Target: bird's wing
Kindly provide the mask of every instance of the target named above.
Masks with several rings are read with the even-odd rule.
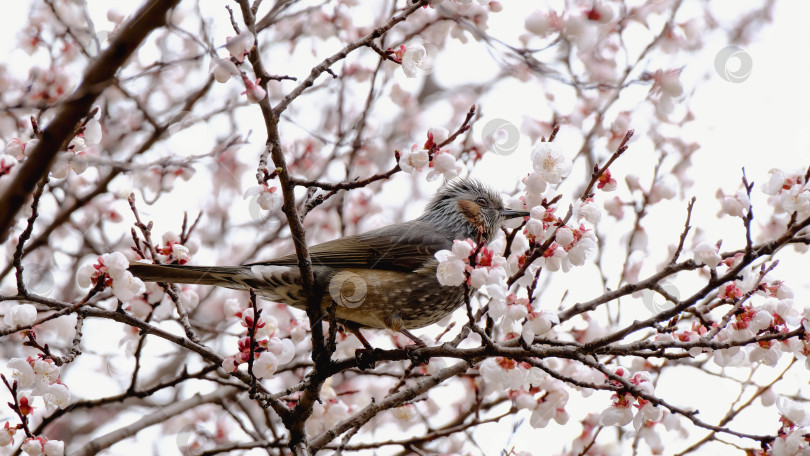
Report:
[[[363,268],[383,270],[412,271],[420,267],[439,250],[451,248],[452,242],[445,236],[437,232],[431,224],[419,221],[410,221],[403,223],[387,226],[358,235],[350,236],[330,241],[310,247],[309,251],[313,266],[321,266],[345,268]],[[246,265],[298,265],[298,259],[294,253],[280,258]]]

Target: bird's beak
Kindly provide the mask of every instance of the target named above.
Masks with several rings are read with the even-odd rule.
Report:
[[[530,215],[530,212],[522,210],[516,210],[507,208],[502,210],[501,211],[501,215],[506,219],[516,218],[521,217],[525,217]]]

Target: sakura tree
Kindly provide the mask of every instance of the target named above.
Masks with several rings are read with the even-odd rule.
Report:
[[[751,56],[743,49],[768,28],[776,6],[768,0],[730,7],[691,0],[524,2],[473,0],[362,2],[149,0],[113,8],[101,1],[31,0],[17,29],[4,31],[16,48],[0,63],[0,202],[0,237],[8,254],[1,273],[3,416],[2,454],[117,454],[136,450],[164,454],[707,454],[810,455],[807,381],[810,308],[799,301],[806,294],[807,246],[810,241],[810,166],[806,159],[766,172],[694,169],[694,159],[705,152],[694,127],[711,123],[692,110],[694,92],[710,77],[741,85],[751,73]],[[532,214],[509,223],[491,244],[464,238],[436,254],[438,280],[445,286],[466,286],[468,300],[450,318],[416,332],[424,347],[399,334],[366,330],[372,351],[316,305],[304,312],[239,291],[207,286],[141,282],[128,271],[129,262],[236,265],[296,252],[305,286],[313,281],[307,246],[415,217],[444,182],[471,175],[500,190],[509,206]],[[713,174],[734,174],[734,183],[706,193]]]

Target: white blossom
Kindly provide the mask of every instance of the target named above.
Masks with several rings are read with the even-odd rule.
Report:
[[[429,164],[430,160],[428,152],[424,150],[413,150],[402,152],[399,161],[400,168],[405,172],[410,174],[416,171],[420,171]]]
[[[290,362],[295,357],[295,346],[290,339],[280,339],[276,337],[272,337],[268,342],[268,351],[272,352],[277,358],[279,364],[285,364]]]
[[[102,137],[102,130],[100,122],[97,119],[93,118],[85,125],[83,136],[85,141],[90,144],[100,144]]]
[[[253,373],[259,378],[271,378],[275,373],[279,364],[277,357],[272,352],[261,352],[253,363]]]
[[[551,33],[554,29],[553,24],[553,16],[540,10],[536,10],[527,16],[524,22],[524,26],[527,31],[535,35],[542,37],[544,37]]]
[[[630,423],[633,419],[633,415],[631,407],[622,407],[610,406],[601,413],[599,423],[604,426],[612,426],[614,425],[623,426]]]
[[[226,83],[231,77],[240,75],[239,70],[233,62],[227,59],[218,58],[214,57],[210,62],[209,71],[213,74],[216,81],[220,83]]]
[[[598,246],[595,240],[590,237],[583,236],[576,244],[567,251],[567,258],[570,263],[575,266],[582,266],[588,258],[592,257],[594,253],[598,250]]]
[[[432,167],[427,176],[427,180],[432,181],[442,176],[447,180],[452,179],[458,176],[462,169],[462,166],[457,163],[455,159],[450,153],[444,152],[437,152],[434,157],[431,163]]]
[[[535,144],[531,156],[534,170],[538,172],[546,182],[553,184],[557,184],[570,174],[572,167],[572,162],[565,156],[556,143],[542,141]]]
[[[426,50],[423,46],[415,45],[408,47],[402,56],[401,61],[401,65],[405,75],[409,78],[413,78],[419,75],[423,68],[426,64],[428,55]]]
[[[59,440],[49,440],[44,443],[44,452],[46,456],[64,456],[64,442]]]
[[[44,451],[43,444],[40,439],[34,438],[28,438],[22,445],[20,449],[28,455],[31,456],[38,456],[43,455]]]
[[[699,264],[705,264],[714,270],[722,260],[722,257],[718,254],[716,246],[706,242],[702,242],[696,246],[693,251],[694,260]]]
[[[30,326],[36,321],[37,315],[37,310],[32,304],[17,304],[9,308],[4,317],[4,321],[7,326],[12,327]]]
[[[97,280],[102,278],[105,274],[112,279],[112,291],[118,299],[124,302],[130,301],[136,296],[144,293],[146,288],[143,282],[138,278],[134,277],[128,269],[129,262],[124,255],[118,252],[100,255],[98,261],[95,265],[82,265],[77,273],[77,282],[80,286],[85,287],[89,286]]]
[[[236,58],[238,62],[242,62],[244,58],[250,51],[253,47],[255,43],[255,37],[249,30],[245,29],[239,35],[232,37],[228,37],[226,40],[226,47],[232,56]]]
[[[787,418],[792,422],[800,426],[806,426],[810,425],[810,411],[802,404],[781,395],[777,400],[776,403],[777,408],[783,416]]]
[[[440,250],[433,255],[439,262],[437,269],[437,277],[440,283],[445,286],[457,286],[462,284],[465,279],[465,269],[466,265],[464,261],[448,250]]]
[[[577,200],[573,208],[573,214],[576,219],[579,220],[583,219],[593,225],[597,224],[601,218],[602,212],[598,205],[591,199],[585,200],[587,201]],[[607,206],[607,202],[604,204]]]
[[[12,380],[18,383],[19,388],[30,388],[35,385],[36,375],[33,368],[29,362],[22,358],[13,358],[7,363],[7,367],[13,369]]]
[[[70,404],[70,392],[66,386],[60,383],[53,383],[46,388],[44,393],[42,396],[48,410],[51,413],[57,409],[64,409]]]

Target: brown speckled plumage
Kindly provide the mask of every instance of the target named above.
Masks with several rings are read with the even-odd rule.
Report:
[[[433,257],[437,251],[451,248],[454,239],[478,238],[478,232],[489,242],[506,218],[529,215],[525,212],[505,209],[498,194],[476,181],[464,179],[449,183],[429,203],[424,214],[415,220],[388,226],[358,235],[345,237],[311,247],[310,252],[317,293],[325,310],[335,300],[337,320],[360,327],[387,328],[397,331],[422,327],[439,321],[463,304],[463,287],[440,286],[436,276],[437,260]],[[237,289],[253,288],[263,298],[304,309],[306,300],[300,282],[297,256],[289,256],[235,267],[162,265],[134,263],[129,266],[134,275],[148,281],[207,284]]]

